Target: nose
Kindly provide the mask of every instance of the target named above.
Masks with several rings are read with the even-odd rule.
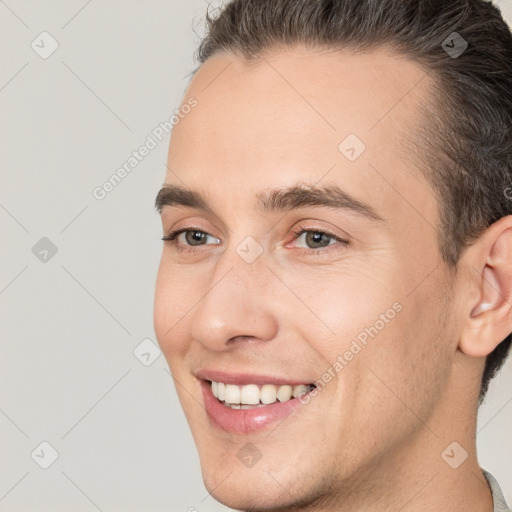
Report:
[[[223,261],[216,266],[202,298],[194,310],[191,320],[191,336],[211,350],[221,351],[231,347],[236,340],[247,339],[266,341],[275,338],[278,328],[278,323],[276,318],[277,304],[272,299],[276,294],[271,281],[277,281],[274,275],[267,267],[262,256],[251,263],[244,261],[233,249],[222,255]]]

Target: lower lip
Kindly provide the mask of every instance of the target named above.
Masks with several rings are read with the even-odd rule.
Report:
[[[288,416],[294,411],[304,404],[296,398],[287,401],[282,403],[278,402],[261,407],[256,407],[252,409],[233,409],[222,404],[212,393],[210,382],[206,381],[201,381],[201,385],[206,412],[214,425],[223,430],[231,433],[240,434],[246,434],[257,431],[262,430],[278,420],[282,420]]]

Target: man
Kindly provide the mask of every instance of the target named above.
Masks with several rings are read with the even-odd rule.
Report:
[[[209,30],[199,49],[199,65],[181,103],[193,103],[171,134],[167,176],[156,202],[162,221],[165,242],[156,285],[154,326],[198,449],[205,486],[214,498],[233,509],[260,511],[394,511],[485,512],[509,510],[496,480],[478,464],[475,439],[477,410],[490,380],[507,357],[512,329],[512,204],[509,186],[512,182],[512,37],[497,8],[482,0],[336,0],[234,0],[214,19],[208,18]]]

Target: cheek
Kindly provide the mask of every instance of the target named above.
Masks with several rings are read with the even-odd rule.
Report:
[[[325,365],[323,371],[337,374],[340,400],[347,400],[347,396],[354,397],[355,406],[370,422],[370,417],[390,417],[404,413],[403,403],[419,403],[417,414],[428,409],[439,396],[449,374],[451,361],[449,336],[447,332],[448,308],[442,299],[442,294],[434,283],[409,294],[410,286],[404,284],[405,276],[399,272],[379,272],[378,268],[339,273],[328,281],[309,279],[296,283],[294,290],[315,314],[306,312],[301,322],[305,338],[315,351],[321,355]],[[332,378],[324,372],[326,379]],[[357,397],[353,396],[357,387]]]
[[[165,254],[160,264],[156,281],[154,301],[154,328],[157,339],[166,358],[183,353],[186,349],[186,338],[183,333],[187,318],[197,300],[193,294],[194,286],[190,279],[191,276],[182,276],[178,271],[170,271],[173,267],[165,261]]]
[[[377,269],[357,269],[353,267],[348,270],[334,270],[328,275],[311,273],[309,277],[294,283],[294,290],[305,306],[300,308],[304,311],[301,323],[307,321],[305,337],[308,341],[332,363],[341,355],[351,348],[352,342],[356,340],[363,349],[373,338],[379,337],[389,329],[389,325],[401,314],[396,310],[401,308],[400,304],[394,306],[400,299],[399,294],[395,293],[396,286],[382,279]],[[297,308],[296,301],[292,301],[293,308]],[[352,352],[359,353],[355,345]]]
[[[416,418],[428,418],[441,396],[449,378],[453,355],[452,344],[450,343],[449,308],[433,290],[413,296],[401,297],[402,310],[371,340],[361,354],[359,373],[363,395],[359,401],[360,405],[364,404],[366,410],[371,412],[369,421],[373,422],[372,417],[383,423],[400,425],[396,430],[404,432],[423,426]]]

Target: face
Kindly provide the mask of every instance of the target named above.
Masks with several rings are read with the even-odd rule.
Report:
[[[165,188],[159,195],[164,235],[178,231],[174,239],[165,241],[156,286],[154,318],[156,334],[173,376],[179,398],[197,446],[206,487],[215,498],[233,508],[261,508],[344,499],[371,480],[376,488],[389,482],[392,472],[431,440],[423,422],[434,416],[450,373],[456,345],[449,337],[449,303],[445,300],[447,275],[437,244],[438,206],[431,189],[402,143],[417,120],[420,102],[428,96],[427,79],[421,67],[382,51],[358,55],[297,49],[276,51],[266,59],[250,64],[227,53],[209,59],[195,74],[181,105],[193,104],[172,131]]]

